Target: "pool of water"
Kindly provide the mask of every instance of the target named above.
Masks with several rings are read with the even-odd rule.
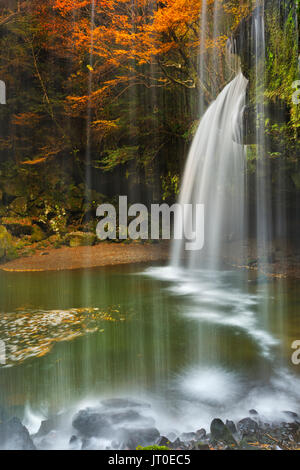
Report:
[[[36,431],[42,419],[51,414],[67,409],[78,409],[104,398],[117,397],[139,398],[151,403],[153,416],[160,431],[167,432],[171,430],[192,431],[209,425],[211,419],[216,417],[234,419],[243,418],[252,407],[271,420],[279,418],[283,410],[299,411],[300,385],[300,367],[292,364],[292,342],[300,338],[299,309],[300,298],[299,281],[258,279],[244,271],[224,272],[174,270],[168,267],[132,265],[89,270],[41,273],[0,273],[0,339],[6,343],[6,364],[0,367],[0,404],[22,418],[32,432]]]

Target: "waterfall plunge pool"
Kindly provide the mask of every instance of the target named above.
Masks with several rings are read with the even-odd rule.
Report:
[[[56,413],[66,411],[70,417],[62,434],[58,434],[48,447],[65,449],[72,434],[71,417],[79,410],[108,398],[125,398],[143,400],[152,405],[147,414],[162,434],[194,431],[200,428],[207,428],[214,417],[233,419],[244,418],[253,407],[268,420],[281,419],[281,412],[286,410],[299,411],[300,383],[300,368],[292,364],[292,342],[300,338],[300,326],[297,318],[300,298],[299,281],[257,279],[245,272],[188,271],[168,267],[132,265],[88,270],[36,273],[13,273],[1,272],[0,293],[0,338],[6,345],[6,364],[0,367],[0,405],[14,415],[18,415],[33,434],[37,431],[42,420]]]

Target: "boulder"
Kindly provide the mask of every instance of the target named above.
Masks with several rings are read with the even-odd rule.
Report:
[[[237,428],[241,435],[249,434],[253,434],[258,432],[259,428],[258,424],[253,419],[249,418],[245,418],[245,419],[240,420],[237,425]]]
[[[138,408],[136,407],[151,408],[150,404],[143,402],[128,399],[118,398],[112,398],[110,399],[106,399],[101,401],[101,404],[107,408],[114,408],[118,409],[127,408]]]
[[[13,201],[9,206],[9,210],[12,216],[16,215],[19,216],[25,217],[27,214],[27,201],[25,197],[17,197],[17,198],[13,200]]]
[[[7,421],[0,424],[0,450],[35,450],[34,444],[27,429],[21,422],[18,418],[14,417]]]
[[[134,428],[126,429],[124,428],[119,430],[118,435],[118,439],[122,444],[122,448],[126,449],[136,449],[137,446],[143,446],[141,447],[147,446],[154,445],[160,436],[159,431],[155,428]]]
[[[163,447],[167,447],[171,445],[171,444],[170,440],[166,437],[164,436],[162,436],[157,440],[156,445]]]
[[[72,232],[68,234],[66,238],[69,243],[69,246],[72,247],[87,246],[93,246],[96,240],[96,234],[95,234],[91,232],[83,232],[77,231],[79,232]]]
[[[225,443],[232,444],[236,444],[236,442],[228,428],[225,425],[222,420],[218,419],[214,419],[211,424],[210,430],[211,432],[211,440],[214,441],[221,441]]]
[[[173,442],[171,444],[171,448],[174,450],[178,449],[182,449],[186,447],[185,446],[184,442],[183,442],[178,438]]]
[[[197,437],[196,433],[192,432],[188,433],[182,433],[180,437],[181,438],[183,442],[188,442],[196,439]]]
[[[43,230],[37,225],[33,225],[32,229],[32,233],[30,239],[31,237],[31,242],[34,243],[44,240],[46,237],[46,236]]]
[[[237,432],[237,429],[234,422],[230,420],[226,420],[226,426],[231,433],[234,434]]]
[[[206,430],[202,428],[203,429],[198,429],[200,430],[196,431],[196,438],[201,441],[202,440],[205,438],[206,438]]]
[[[250,418],[245,418],[238,422],[237,427],[238,431],[242,438],[243,443],[244,442],[255,442],[259,440],[259,439],[257,435],[259,431],[259,427],[257,423],[253,420]]]
[[[69,441],[69,445],[72,446],[76,446],[78,444],[79,440],[77,436],[73,435],[72,435]]]
[[[120,424],[126,422],[133,422],[142,419],[141,415],[136,411],[131,409],[122,412],[116,413],[112,413],[106,416],[110,417],[109,418],[112,424]]]
[[[103,414],[101,414],[91,409],[86,409],[78,412],[75,416],[72,423],[73,427],[83,436],[87,438],[96,437],[107,437],[111,435],[112,430],[109,422]]]

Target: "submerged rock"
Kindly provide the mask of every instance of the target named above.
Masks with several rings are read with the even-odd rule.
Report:
[[[0,450],[35,450],[35,446],[26,427],[23,425],[19,419],[15,417],[7,421],[0,424]]]

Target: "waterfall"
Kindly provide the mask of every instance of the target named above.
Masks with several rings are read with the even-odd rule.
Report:
[[[242,143],[242,123],[241,114],[245,104],[246,90],[248,82],[240,72],[237,77],[227,85],[203,116],[191,147],[184,175],[179,201],[180,205],[192,204],[194,208],[198,204],[205,204],[205,249],[198,256],[193,252],[187,256],[187,264],[190,269],[197,266],[200,259],[209,268],[220,268],[220,258],[222,245],[225,240],[241,239],[244,232],[244,174],[245,160],[244,147]],[[183,255],[184,241],[174,241],[172,257],[172,264],[176,266],[180,265]],[[184,220],[184,224],[190,223],[188,220]]]
[[[230,56],[229,69],[237,72],[240,66],[237,57],[243,56],[241,62],[242,70],[224,89],[203,115],[190,149],[183,178],[178,204],[192,204],[195,209],[197,204],[205,205],[205,246],[201,253],[184,253],[184,242],[174,240],[172,252],[172,266],[179,266],[183,264],[188,268],[205,267],[218,270],[222,265],[221,252],[227,252],[226,242],[236,242],[234,248],[234,258],[245,261],[248,257],[257,259],[257,269],[264,271],[266,263],[271,259],[272,249],[272,240],[286,238],[285,188],[279,168],[276,176],[269,153],[271,152],[267,126],[272,110],[265,104],[266,82],[266,11],[272,7],[266,0],[255,0],[251,16],[243,23],[239,32],[238,45],[235,37],[228,41],[228,52]],[[207,17],[206,2],[203,2],[201,27],[200,62],[200,82],[203,82],[205,75],[204,65],[205,36]],[[255,177],[247,178],[247,149],[251,158],[255,160]],[[213,21],[214,39],[219,35],[217,7],[216,1],[214,7]],[[279,5],[283,10],[285,15],[282,21],[286,21],[287,12],[292,6],[280,1]],[[218,71],[216,55],[213,59],[217,77]],[[191,219],[184,220],[185,227],[191,225]],[[247,244],[246,240],[255,238],[254,244]],[[200,92],[201,111],[204,102]],[[278,187],[274,186],[275,177]]]

